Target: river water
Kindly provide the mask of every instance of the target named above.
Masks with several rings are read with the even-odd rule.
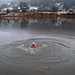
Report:
[[[0,19],[0,75],[75,75],[75,41],[75,19],[70,18],[70,19],[65,18],[61,18],[39,19],[31,19],[13,18],[7,18],[5,19]],[[32,48],[29,46],[33,43],[31,42],[35,42],[37,46],[36,48]]]

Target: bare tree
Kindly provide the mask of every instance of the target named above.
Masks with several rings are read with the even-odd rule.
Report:
[[[29,9],[28,5],[26,4],[28,3],[22,2],[20,2],[20,10],[21,8],[22,12],[26,12],[28,8]]]

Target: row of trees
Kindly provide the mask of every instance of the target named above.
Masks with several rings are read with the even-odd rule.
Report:
[[[6,13],[11,12],[26,12],[29,8],[28,4],[24,2],[17,2],[19,3],[14,3],[13,5],[13,3],[9,5],[5,4],[2,4],[0,8],[2,9],[0,10],[5,12],[6,11],[8,12]],[[2,8],[2,6],[3,6],[3,7]]]

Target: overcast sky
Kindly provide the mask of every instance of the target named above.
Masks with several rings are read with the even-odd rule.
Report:
[[[29,0],[0,0],[1,1],[31,1]]]

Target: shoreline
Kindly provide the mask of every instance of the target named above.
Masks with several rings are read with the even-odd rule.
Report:
[[[9,17],[20,17],[33,18],[58,18],[56,17],[65,18],[75,18],[75,13],[70,12],[68,13],[69,12],[64,13],[54,12],[31,12],[21,13],[17,13],[11,12],[9,13],[0,13],[0,18]]]

